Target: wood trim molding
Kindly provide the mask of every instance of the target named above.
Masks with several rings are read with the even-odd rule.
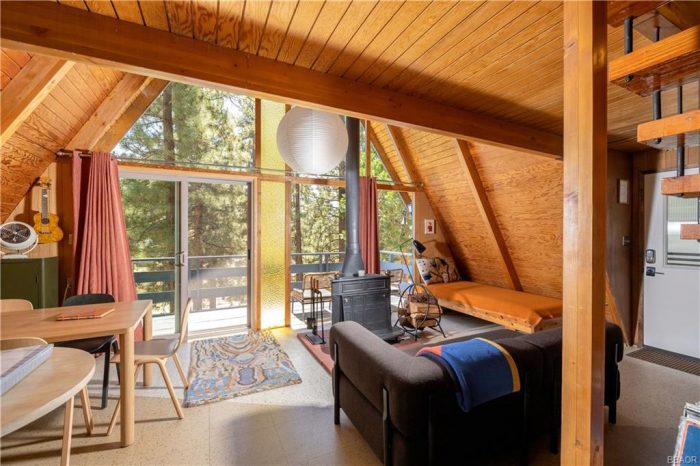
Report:
[[[506,280],[511,288],[518,291],[522,291],[522,286],[498,223],[495,213],[490,203],[474,160],[467,142],[462,140],[457,139],[455,142],[459,162],[462,167],[473,194],[477,207],[492,240],[497,250]]]
[[[607,166],[607,49],[606,2],[584,0],[564,3],[564,165],[563,300],[562,411],[561,464],[581,464],[602,466],[604,455],[604,432],[605,284]]]
[[[224,90],[247,93],[259,98],[268,98],[339,113],[361,119],[369,119],[434,132],[452,137],[473,140],[554,158],[561,158],[563,143],[561,136],[397,92],[288,64],[181,36],[50,2],[2,2],[0,6],[3,44],[56,57],[117,68],[123,71],[193,84],[213,85]]]
[[[151,104],[160,94],[165,87],[170,82],[153,78],[150,83],[143,88],[137,95],[131,104],[115,121],[96,144],[94,149],[98,151],[111,152],[119,142]]]
[[[2,110],[0,121],[0,145],[4,144],[15,132],[26,119],[41,103],[68,72],[73,67],[74,63],[66,60],[35,55],[0,93],[0,103]]]
[[[70,148],[92,149],[109,129],[117,117],[121,116],[141,91],[147,86],[151,79],[143,76],[138,75],[126,74],[116,85],[88,120],[66,146]]]

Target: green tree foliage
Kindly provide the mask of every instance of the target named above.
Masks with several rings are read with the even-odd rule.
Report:
[[[253,166],[255,135],[255,99],[211,89],[172,83],[154,101],[120,142],[115,151],[121,159],[136,160],[144,163],[189,166],[213,166],[219,170]],[[246,266],[249,243],[249,195],[247,185],[218,183],[193,182],[188,185],[187,237],[191,269],[211,270]],[[168,258],[163,260],[136,262],[135,271],[173,271],[177,252],[183,248],[178,238],[180,184],[175,182],[151,179],[124,179],[121,184],[131,253],[135,259]],[[344,251],[345,231],[345,190],[329,186],[294,184],[292,192],[292,251],[303,253]],[[380,245],[381,250],[397,251],[399,246],[411,233],[410,216],[402,199],[395,191],[379,193]],[[245,277],[206,278],[206,274],[195,271],[191,281],[191,293],[196,294],[197,288],[236,287],[245,285]],[[172,279],[140,284],[139,292],[155,292],[175,290],[174,275]],[[372,147],[371,174],[381,180],[391,180],[376,151]],[[295,257],[294,263],[319,263],[319,257]],[[343,163],[329,175],[344,176]],[[239,299],[230,298],[228,304],[245,304]],[[364,137],[361,137],[361,153],[364,153]],[[216,302],[210,299],[209,308],[216,307]],[[339,255],[334,255],[330,261],[339,261]],[[240,258],[214,258],[233,255]],[[360,168],[364,174],[364,156]]]

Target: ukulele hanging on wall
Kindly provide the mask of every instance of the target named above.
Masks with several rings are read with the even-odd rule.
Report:
[[[57,242],[63,238],[63,232],[58,224],[59,218],[56,214],[50,213],[48,205],[49,201],[49,191],[51,184],[49,177],[42,177],[37,183],[41,190],[41,211],[36,213],[33,218],[34,220],[34,228],[37,234],[39,243],[42,244]]]

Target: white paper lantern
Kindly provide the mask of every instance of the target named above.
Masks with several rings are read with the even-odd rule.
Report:
[[[340,116],[315,110],[298,107],[294,107],[286,113],[280,122],[277,131],[277,143],[281,156],[292,170],[299,173],[324,174],[334,169],[345,157],[348,146],[348,137],[346,128]]]

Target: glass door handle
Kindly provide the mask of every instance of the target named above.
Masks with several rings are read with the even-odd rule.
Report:
[[[176,254],[176,258],[175,265],[178,267],[184,267],[185,265],[185,251],[181,251]]]

